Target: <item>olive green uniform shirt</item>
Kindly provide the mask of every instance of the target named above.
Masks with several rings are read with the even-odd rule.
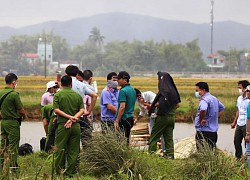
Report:
[[[53,104],[47,104],[49,105],[45,105],[45,106],[41,108],[41,113],[42,119],[46,118],[48,123],[49,121],[50,123],[50,120],[54,118],[53,114],[54,116],[53,109]]]
[[[0,91],[0,98],[2,98],[6,93],[10,92],[5,98],[3,101],[1,108],[1,115],[4,120],[1,121],[1,150],[0,157],[0,169],[1,169],[1,167],[5,162],[6,158],[5,156],[5,152],[9,155],[11,154],[10,158],[6,164],[10,163],[9,165],[13,167],[18,167],[18,150],[20,138],[20,126],[17,120],[16,119],[21,117],[18,111],[19,110],[24,107],[23,106],[20,99],[19,95],[17,92],[13,91],[13,89],[8,87],[5,87],[4,89]],[[8,153],[6,147],[8,147]],[[0,171],[0,175],[1,174],[1,170]]]
[[[53,107],[54,109],[59,108],[59,109],[67,114],[74,116],[79,110],[84,108],[83,101],[82,97],[77,93],[70,88],[68,87],[64,87],[63,89],[58,92],[54,95],[53,103]],[[62,123],[66,123],[68,119],[64,117],[60,116],[57,117],[57,122],[58,124]]]
[[[20,99],[19,94],[20,93],[15,92],[12,88],[6,87],[4,89],[0,91],[0,97],[2,97],[7,93],[10,91],[12,91],[14,92],[9,93],[5,98],[2,104],[1,109],[1,115],[3,119],[15,119],[20,118],[20,115],[18,111],[19,110],[24,107]]]

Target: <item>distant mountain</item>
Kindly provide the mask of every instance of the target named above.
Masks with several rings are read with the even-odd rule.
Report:
[[[126,40],[130,41],[135,39],[143,41],[148,40],[162,41],[163,40],[175,43],[184,43],[198,38],[200,46],[204,54],[208,54],[210,50],[210,27],[209,23],[205,24],[198,24],[182,21],[174,21],[140,15],[121,13],[108,13],[106,14],[100,14],[89,17],[78,18],[66,21],[51,21],[39,24],[24,27],[18,29],[7,27],[0,27],[0,41],[8,39],[10,36],[24,34],[32,35],[43,31],[44,30],[48,32],[52,30],[57,34],[67,39],[72,46],[83,43],[88,37],[92,28],[95,27],[99,28],[102,35],[105,36],[105,43],[116,40]],[[237,23],[235,22],[227,21],[225,22],[218,22],[214,23],[214,50],[228,49],[230,47],[250,49],[250,38],[249,34],[250,30],[250,26]]]

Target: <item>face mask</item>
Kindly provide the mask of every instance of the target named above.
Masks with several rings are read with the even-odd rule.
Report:
[[[238,90],[240,95],[244,94],[243,93],[243,90],[239,88]]]
[[[17,85],[16,83],[14,86],[14,89],[16,89]]]
[[[108,80],[107,85],[108,87],[113,89],[117,89],[118,83],[117,81]]]
[[[202,96],[198,93],[200,92],[195,92],[195,96],[200,99],[201,97]]]

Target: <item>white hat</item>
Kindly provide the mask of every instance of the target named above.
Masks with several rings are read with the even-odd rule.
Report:
[[[247,91],[250,91],[250,86],[249,84],[246,88]]]
[[[50,81],[46,84],[46,88],[47,88],[45,92],[47,92],[49,88],[51,88],[57,85],[55,82],[56,81]]]

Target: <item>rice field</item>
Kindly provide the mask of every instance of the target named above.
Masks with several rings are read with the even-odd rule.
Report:
[[[228,78],[219,79],[213,78],[207,78],[209,79],[201,78],[184,78],[174,77],[174,81],[180,94],[182,103],[180,108],[177,110],[184,113],[188,111],[192,108],[196,109],[198,104],[198,99],[196,99],[194,94],[195,90],[195,84],[198,82],[203,81],[208,83],[210,89],[210,93],[216,96],[226,107],[230,109],[235,106],[238,95],[237,82],[241,79],[235,78],[236,79]],[[55,80],[55,77],[47,77],[46,79],[42,76],[27,76],[25,77],[19,77],[16,91],[20,93],[20,96],[24,106],[31,108],[34,107],[39,107],[42,94],[46,91],[46,83],[51,80]],[[158,89],[158,81],[156,76],[154,77],[133,77],[129,80],[132,86],[139,89],[143,92],[144,91],[152,91],[157,93]],[[94,77],[94,80],[96,80],[98,85],[98,96],[101,92],[106,85],[106,77]],[[0,88],[3,88],[5,86],[4,77],[0,77]],[[99,110],[99,100],[96,105],[96,110]]]

